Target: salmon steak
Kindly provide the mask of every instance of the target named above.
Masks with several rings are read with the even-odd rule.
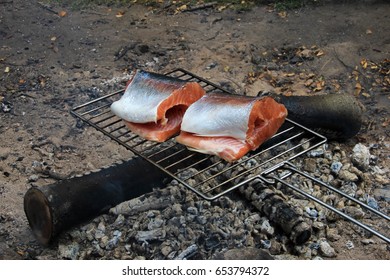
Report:
[[[205,95],[186,110],[181,125],[181,133],[176,138],[177,142],[186,146],[191,150],[207,154],[217,155],[227,161],[232,162],[238,160],[250,151],[254,151],[263,143],[274,135],[279,129],[284,122],[287,115],[287,109],[281,104],[277,102],[271,97],[251,97],[219,93],[213,93]]]
[[[164,142],[179,132],[183,116],[187,108],[193,103],[202,97],[205,93],[204,89],[196,82],[187,82],[179,79],[141,70],[137,70],[135,74],[129,82],[123,95],[119,100],[112,103],[111,110],[114,114],[121,118],[129,129],[134,133],[148,140],[160,142]]]

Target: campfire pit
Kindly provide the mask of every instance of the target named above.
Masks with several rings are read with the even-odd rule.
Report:
[[[114,141],[132,151],[135,155],[154,166],[153,171],[158,170],[169,177],[195,193],[203,199],[210,201],[217,199],[238,188],[242,193],[246,193],[245,188],[260,183],[264,185],[273,185],[280,184],[300,195],[340,215],[345,219],[355,224],[374,235],[389,243],[390,239],[378,231],[364,224],[330,204],[301,189],[291,182],[297,175],[313,182],[325,190],[335,193],[340,196],[387,221],[390,219],[387,215],[373,208],[343,192],[300,170],[294,163],[296,159],[326,144],[327,140],[324,136],[289,119],[285,123],[279,131],[256,151],[250,153],[235,163],[228,163],[216,157],[190,151],[173,140],[169,140],[163,143],[150,142],[139,137],[130,132],[122,121],[110,111],[110,106],[115,100],[119,99],[124,90],[120,90],[96,99],[74,108],[71,113],[106,135]],[[307,241],[310,237],[311,228],[293,210],[286,215],[284,209],[289,206],[279,199],[273,200],[268,197],[264,200],[269,199],[269,204],[275,203],[280,209],[274,210],[274,222],[284,228],[295,244],[301,244]],[[185,70],[178,69],[166,74],[183,80],[198,82],[208,92],[219,91],[230,93],[215,84]],[[32,213],[35,208],[27,206],[26,214],[33,229],[45,228],[36,225],[37,221]],[[38,203],[49,203],[44,199],[40,198]],[[44,214],[47,219],[52,219],[50,215]],[[64,213],[57,213],[58,218]],[[150,191],[149,186],[145,192]],[[53,224],[54,220],[47,223]],[[49,241],[50,237],[45,241]]]

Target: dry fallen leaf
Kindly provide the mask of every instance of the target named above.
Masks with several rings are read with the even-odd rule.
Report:
[[[310,87],[314,81],[313,79],[309,79],[303,84],[307,87]]]
[[[317,91],[321,91],[323,88],[325,84],[325,81],[323,80],[321,81],[319,81],[315,83],[315,88],[312,90]]]
[[[279,12],[278,15],[278,16],[282,18],[286,18],[287,16],[287,12],[285,11],[281,11],[283,12]]]
[[[366,30],[366,34],[370,35],[371,33],[372,35],[372,30],[368,29]]]
[[[318,57],[324,55],[324,52],[322,50],[318,50],[316,53],[317,58]]]
[[[220,11],[220,12],[226,9],[228,7],[224,5],[219,7],[218,6],[218,11]]]
[[[123,11],[118,11],[116,15],[117,18],[124,17],[122,16],[126,13]]]
[[[363,58],[360,62],[361,65],[363,69],[366,69],[368,65],[367,59]]]
[[[183,11],[187,9],[187,4],[186,6],[185,4],[181,6],[176,9],[175,14],[176,14]]]
[[[358,81],[355,86],[355,94],[357,97],[360,93],[362,89],[362,87],[360,83]]]
[[[61,17],[65,17],[67,14],[67,12],[63,10],[61,11],[57,14]]]

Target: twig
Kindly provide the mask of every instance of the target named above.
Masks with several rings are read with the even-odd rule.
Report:
[[[116,52],[114,61],[116,61],[120,59],[127,53],[130,48],[127,46],[123,46],[125,47],[122,47]]]
[[[7,62],[4,60],[0,60],[0,64],[11,65],[9,66],[14,66],[18,67],[27,66],[27,64],[17,64],[9,62]]]
[[[183,10],[182,12],[190,12],[202,9],[206,9],[207,8],[212,7],[218,3],[216,2],[209,2],[211,3],[207,3],[198,5],[191,7],[188,8]]]
[[[47,5],[40,2],[37,2],[37,4],[41,6],[43,8],[50,12],[54,13],[54,14],[58,15],[58,12],[54,10]]]
[[[345,68],[355,70],[352,66],[347,65],[339,56],[335,49],[335,47],[333,50],[336,58]]]
[[[102,13],[94,11],[84,10],[79,11],[82,13],[84,13],[98,15],[103,16],[107,16],[110,14],[104,13]]]

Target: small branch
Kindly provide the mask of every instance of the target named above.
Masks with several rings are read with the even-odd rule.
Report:
[[[212,7],[218,3],[216,2],[209,2],[211,3],[207,3],[198,5],[191,7],[188,8],[182,11],[183,12],[190,12],[202,9],[204,9]]]
[[[37,2],[38,6],[39,5],[44,9],[48,11],[57,15],[58,15],[58,12],[54,10],[47,5],[40,2]]]
[[[123,46],[125,47],[121,47],[115,54],[115,58],[114,61],[116,61],[120,59],[128,52],[129,48],[128,46]]]

